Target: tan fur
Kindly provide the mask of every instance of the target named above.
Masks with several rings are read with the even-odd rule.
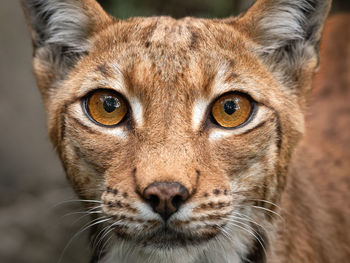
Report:
[[[335,86],[332,92],[324,78],[327,73],[323,68],[317,80],[318,86],[315,90],[320,98],[309,110],[306,103],[314,73],[318,65],[317,46],[323,22],[329,9],[329,1],[323,1],[314,19],[318,26],[309,40],[295,45],[295,58],[287,58],[288,54],[283,48],[294,27],[286,28],[286,37],[274,42],[276,50],[270,49],[275,37],[267,39],[274,29],[261,25],[262,18],[274,13],[278,1],[261,0],[243,16],[223,20],[185,18],[178,20],[168,17],[133,18],[124,21],[112,19],[93,0],[65,1],[84,6],[91,21],[84,27],[90,48],[83,54],[71,49],[74,59],[60,58],[66,56],[33,35],[34,49],[34,70],[45,102],[51,139],[59,154],[68,177],[79,196],[84,199],[101,201],[101,210],[109,219],[101,226],[115,225],[112,237],[116,243],[117,255],[111,256],[108,252],[103,262],[210,262],[334,262],[345,262],[349,255],[349,206],[346,195],[349,191],[349,171],[344,144],[349,142],[346,131],[349,126],[348,107],[337,101],[348,99],[348,89]],[[249,94],[258,104],[256,115],[246,126],[228,132],[212,123],[206,113],[210,109],[207,105],[198,128],[193,123],[194,108],[200,103],[208,103],[227,91],[239,91]],[[82,109],[81,100],[91,91],[99,88],[109,88],[119,91],[130,103],[130,121],[113,128],[103,128],[91,122]],[[190,197],[167,223],[178,235],[161,234],[162,221],[142,197],[144,190],[153,182],[178,182],[188,189]],[[300,146],[294,151],[304,132],[304,114],[313,120]],[[323,66],[331,59],[333,49],[329,50],[325,41]],[[29,20],[34,24],[29,4],[24,2]],[[350,21],[347,15],[333,22],[341,24]],[[339,80],[338,72],[334,72],[332,86]],[[335,30],[330,28],[326,33],[326,40]],[[339,41],[339,45],[349,48],[346,41]],[[327,90],[335,97],[324,95]],[[335,123],[334,115],[342,119]],[[348,78],[344,83],[349,86]]]
[[[350,14],[341,14],[330,18],[326,26],[321,47],[321,67],[314,81],[314,90],[310,107],[306,114],[307,118],[307,130],[306,135],[295,153],[289,178],[289,183],[282,203],[285,213],[286,224],[278,239],[278,259],[272,262],[288,261],[293,262],[347,262],[350,252],[349,211],[350,165],[348,161],[350,157],[349,145],[350,139],[348,131],[350,123],[349,112],[350,80],[349,76],[350,46]]]

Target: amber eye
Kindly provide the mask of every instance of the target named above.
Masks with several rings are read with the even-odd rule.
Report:
[[[102,89],[94,92],[89,96],[86,102],[86,108],[88,113],[93,120],[100,124],[107,126],[112,126],[116,125],[122,121],[125,116],[127,112],[127,107],[125,102],[123,98],[115,92],[111,90]]]
[[[216,100],[212,108],[211,112],[213,117],[220,126],[227,128],[233,128],[243,124],[247,121],[251,114],[252,110],[252,104],[250,99],[246,96],[242,94],[236,93],[232,93],[225,95]]]

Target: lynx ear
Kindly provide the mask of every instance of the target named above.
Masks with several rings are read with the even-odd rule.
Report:
[[[315,71],[318,65],[318,48],[321,36],[322,28],[329,11],[331,0],[259,0],[238,20],[242,29],[252,40],[258,44],[257,52],[266,62],[266,64],[270,66],[271,70],[279,75],[282,80],[289,82],[298,81],[300,72],[307,68],[310,70]]]
[[[90,46],[90,37],[112,19],[106,14],[95,0],[21,0],[31,32],[34,51],[33,53],[34,59],[34,70],[37,76],[41,90],[43,91],[56,80],[57,81],[64,78],[68,71],[72,68],[79,58],[89,52]]]

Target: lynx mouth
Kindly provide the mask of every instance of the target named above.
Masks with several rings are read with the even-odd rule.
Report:
[[[175,230],[165,226],[151,233],[143,234],[145,233],[137,233],[131,234],[124,231],[120,229],[115,229],[115,234],[120,238],[126,240],[131,241],[144,247],[151,247],[157,249],[163,249],[161,250],[172,249],[178,247],[184,247],[203,244],[214,238],[221,233],[219,230],[209,231],[199,234],[186,234]]]

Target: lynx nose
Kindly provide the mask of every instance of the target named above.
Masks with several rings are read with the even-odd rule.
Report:
[[[143,197],[151,206],[156,213],[160,214],[162,218],[166,221],[172,214],[176,212],[179,208],[189,197],[189,193],[187,189],[182,185],[178,183],[172,182],[157,182],[149,185],[144,191]]]

